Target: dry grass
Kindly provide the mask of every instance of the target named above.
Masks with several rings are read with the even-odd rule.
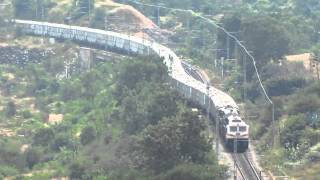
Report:
[[[309,164],[307,165],[294,170],[291,175],[295,178],[293,179],[302,180],[319,180],[320,178],[320,163],[318,162],[314,162],[316,163]]]

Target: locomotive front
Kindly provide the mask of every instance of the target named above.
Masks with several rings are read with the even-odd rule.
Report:
[[[248,149],[249,139],[249,127],[245,122],[241,120],[242,121],[237,120],[233,120],[227,125],[226,129],[227,129],[225,137],[225,141],[227,148],[233,152],[243,152],[247,150]]]

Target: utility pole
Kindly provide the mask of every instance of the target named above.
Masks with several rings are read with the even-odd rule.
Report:
[[[271,102],[272,110],[272,126],[273,140],[273,147],[275,147],[276,143],[276,135],[275,132],[276,134],[275,125],[275,120],[274,115],[275,117],[275,113],[274,110],[275,112],[274,104],[275,103]],[[279,137],[280,139],[280,135],[279,133]]]
[[[187,31],[190,31],[190,20],[188,15],[187,20]]]
[[[214,60],[214,68],[218,67],[217,66],[217,57],[215,57]]]
[[[247,64],[246,59],[247,61],[246,57],[247,58],[245,54],[243,56],[241,52],[240,51],[240,56],[242,57],[243,63],[243,99],[245,103],[246,99],[246,92],[247,76]]]
[[[216,135],[216,157],[218,161],[219,159],[219,130],[220,118],[216,118],[215,126],[216,128],[215,127]],[[209,105],[210,103],[210,98],[209,100]]]
[[[90,23],[91,19],[90,14],[91,16],[91,0],[88,0],[89,4],[88,9],[88,19],[89,23],[88,21],[88,27],[90,27]]]
[[[35,14],[36,13],[35,17],[37,18],[35,19],[39,19],[38,14],[39,0],[37,0],[36,3],[36,7],[35,12],[36,10]]]
[[[316,64],[317,68],[317,72],[318,82],[320,80],[319,69],[319,63]]]
[[[40,16],[42,23],[42,38],[40,39],[42,39],[41,43],[44,44],[44,37],[45,39],[44,35],[45,36],[44,32],[45,32],[44,24],[45,18],[45,11],[44,6],[45,5],[41,4],[41,18]]]
[[[157,24],[160,30],[161,26],[160,13],[160,8],[163,8],[160,6],[163,6],[165,4],[158,2],[156,6],[157,10]]]
[[[221,57],[221,77],[223,81],[224,78],[224,57]]]
[[[108,28],[108,15],[106,11],[105,16],[105,20],[104,18],[105,26],[106,27],[104,27],[107,32]]]
[[[157,24],[160,30],[161,26],[160,28],[161,25],[160,24],[160,7],[158,3],[157,10]]]
[[[106,11],[105,16],[105,31],[109,30],[108,29],[108,14]],[[105,50],[107,50],[107,41],[105,43]],[[107,34],[105,39],[107,40],[108,38],[107,37]]]
[[[227,48],[226,46],[227,54],[226,60],[229,60],[230,58],[230,48],[229,50],[230,46],[229,48],[230,44],[230,39],[228,34],[227,37],[227,46],[226,44]]]
[[[246,119],[246,100],[247,96],[246,98],[247,94],[245,93],[247,93],[246,89],[247,81],[247,72],[246,68],[247,69],[246,57],[245,53],[243,56],[242,53],[240,53],[240,56],[242,56],[243,62],[243,95],[244,111],[244,116]]]
[[[236,135],[233,148],[233,152],[235,157],[236,157],[237,149],[237,145],[238,141],[237,137],[238,139],[237,135]],[[236,161],[234,158],[234,180],[237,180],[237,168]],[[238,131],[238,126],[237,129]]]

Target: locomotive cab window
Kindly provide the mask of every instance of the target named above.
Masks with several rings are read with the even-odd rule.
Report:
[[[236,132],[237,131],[237,127],[235,126],[230,126],[230,131],[232,132]]]
[[[246,130],[246,126],[240,126],[239,129],[240,132],[245,132]]]

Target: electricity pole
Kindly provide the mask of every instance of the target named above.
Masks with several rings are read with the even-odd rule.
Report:
[[[223,81],[224,78],[224,57],[221,57],[221,77]]]
[[[233,150],[234,156],[236,156],[237,150],[237,145],[238,141],[237,137],[238,139],[237,135],[236,135],[234,143]],[[233,162],[234,160],[234,180],[237,180],[237,168],[236,161],[234,158]],[[237,128],[238,130],[238,127]]]
[[[160,8],[161,7],[157,6],[157,24],[160,30]],[[159,5],[159,4],[158,3],[158,5]]]
[[[106,11],[105,18],[105,31],[109,30],[108,29],[108,23],[107,25],[108,21],[108,15]],[[107,50],[107,41],[105,43],[105,50]],[[106,40],[108,39],[106,34]]]
[[[272,111],[272,126],[273,140],[273,147],[275,147],[276,143],[276,135],[275,132],[276,134],[275,125],[275,117],[274,119],[275,114],[274,105],[273,101],[271,101]],[[280,133],[279,136],[280,138]]]
[[[90,23],[91,19],[90,15],[91,13],[91,0],[88,0],[89,5],[88,8],[88,19],[89,23],[88,21],[88,27],[90,27]]]
[[[228,34],[227,37],[227,41],[226,45],[227,43],[226,47],[227,45],[226,49],[227,51],[227,55],[226,60],[229,60],[230,58],[230,48],[229,50],[230,46],[230,39]]]

